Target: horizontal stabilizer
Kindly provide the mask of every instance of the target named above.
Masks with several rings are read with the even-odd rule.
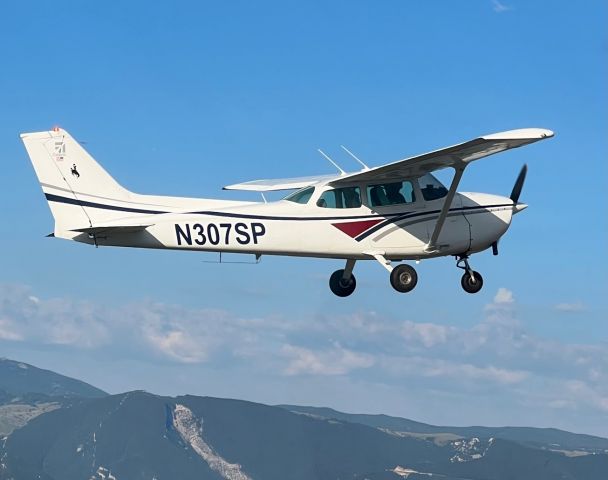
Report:
[[[113,225],[90,227],[75,229],[69,231],[91,234],[98,234],[111,232],[114,233],[131,233],[144,230],[148,227],[152,226],[153,224],[143,224],[139,225]]]

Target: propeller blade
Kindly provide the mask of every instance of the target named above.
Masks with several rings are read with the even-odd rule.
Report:
[[[527,166],[528,165],[524,164],[516,180],[512,191],[510,197],[514,204],[518,203],[525,180],[527,172]]]

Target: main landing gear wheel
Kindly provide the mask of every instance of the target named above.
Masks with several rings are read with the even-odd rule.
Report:
[[[471,274],[466,270],[461,279],[461,284],[463,289],[468,293],[474,294],[478,292],[482,289],[483,285],[483,277],[477,272],[471,270]]]
[[[355,276],[351,273],[349,280],[344,280],[343,276],[344,274],[344,269],[341,269],[334,272],[331,276],[329,281],[329,285],[332,292],[336,295],[340,297],[346,297],[352,294],[356,287],[356,281]]]
[[[396,291],[403,293],[407,293],[414,289],[417,283],[418,279],[416,270],[408,264],[402,264],[397,266],[391,271],[390,278],[391,284]]]

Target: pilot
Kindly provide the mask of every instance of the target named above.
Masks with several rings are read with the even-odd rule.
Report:
[[[427,184],[425,188],[422,189],[423,195],[426,200],[434,200],[440,197],[439,193],[438,191],[433,184]]]
[[[386,195],[390,204],[401,204],[406,203],[404,196],[399,192],[402,187],[402,183],[392,183],[385,185]]]

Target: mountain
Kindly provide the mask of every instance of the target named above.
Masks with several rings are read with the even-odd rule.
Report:
[[[84,382],[47,370],[41,369],[25,363],[11,360],[4,358],[0,358],[0,389],[13,394],[18,395],[26,393],[39,393],[51,396],[98,397],[108,395],[103,391]]]
[[[333,419],[366,425],[381,429],[396,434],[404,435],[409,434],[424,438],[433,439],[440,444],[444,440],[454,440],[460,438],[496,438],[513,441],[529,447],[542,448],[566,452],[574,455],[584,453],[608,453],[608,439],[591,435],[577,434],[553,428],[511,427],[486,427],[480,426],[460,427],[431,425],[403,418],[384,415],[352,414],[337,411],[330,408],[288,405],[279,406],[291,411],[320,418]]]
[[[472,478],[494,480],[511,479],[603,479],[608,468],[608,455],[601,454],[569,457],[559,453],[527,447],[511,441],[473,438],[446,442],[442,445],[424,439],[392,434],[366,425],[293,413],[285,409],[242,401],[193,396],[163,397],[138,391],[87,400],[40,415],[7,437],[0,451],[3,467],[0,471],[0,479],[126,479],[182,479],[279,480],[370,479],[426,478],[423,474],[433,474],[449,480]]]
[[[15,428],[20,428],[32,419],[39,415],[72,403],[82,398],[92,398],[107,395],[106,393],[84,382],[67,377],[48,370],[44,370],[22,362],[18,362],[0,357],[0,435],[10,434]]]
[[[484,479],[488,480],[603,479],[608,469],[608,454],[581,451],[579,457],[552,450],[539,433],[533,440],[540,442],[538,447],[496,436],[488,437],[483,427],[468,427],[470,431],[456,431],[459,427],[437,427],[394,417],[371,415],[353,415],[315,407],[270,406],[245,401],[194,396],[164,397],[141,391],[112,395],[84,388],[85,392],[102,393],[83,397],[74,396],[72,387],[58,395],[30,392],[20,394],[22,405],[52,402],[54,406],[17,427],[0,442],[0,480],[81,480],[195,479],[200,480],[333,480],[337,479],[370,480],[428,479],[430,474],[445,480]],[[22,383],[24,390],[33,390],[49,382],[34,374],[32,386]],[[573,445],[581,446],[588,439],[567,432],[555,431],[572,436]],[[0,389],[6,386],[0,375]],[[10,394],[0,398],[11,401]]]

